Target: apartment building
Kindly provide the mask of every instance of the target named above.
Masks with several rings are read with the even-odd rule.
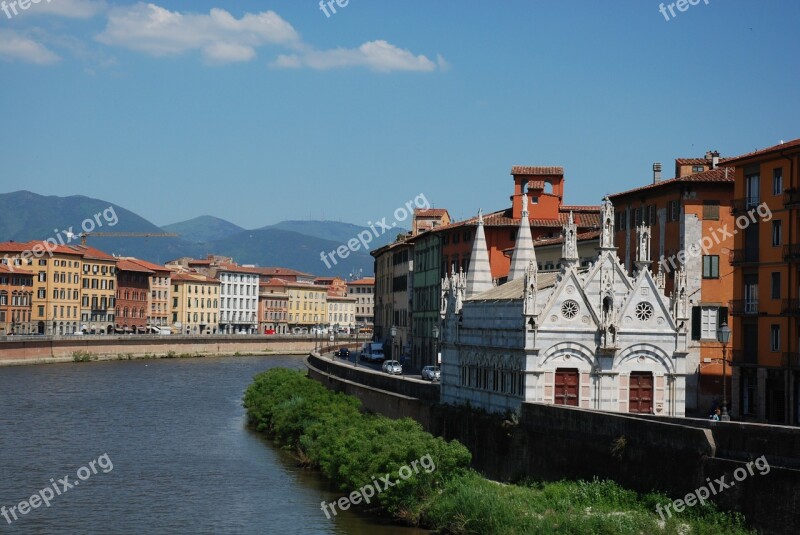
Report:
[[[288,283],[280,279],[273,279],[267,282],[261,282],[259,286],[259,333],[266,334],[289,334],[288,320],[289,308],[289,295],[287,287]]]
[[[27,267],[19,266],[15,268],[0,263],[0,336],[32,334],[36,332],[36,325],[32,320],[33,280],[33,274]]]
[[[309,333],[313,327],[322,325],[327,323],[327,287],[305,282],[287,282],[286,287],[289,295],[288,304],[288,325],[291,333]]]
[[[723,390],[730,391],[731,369],[723,364],[723,348],[717,340],[717,330],[725,323],[730,324],[728,303],[733,296],[733,281],[730,251],[734,246],[731,232],[735,225],[735,218],[731,211],[734,189],[734,173],[732,169],[719,167],[719,155],[710,151],[705,159],[676,159],[676,171],[686,173],[663,181],[660,174],[661,164],[654,164],[652,183],[608,196],[615,206],[614,232],[618,253],[628,271],[633,269],[640,245],[636,229],[645,224],[651,234],[652,252],[649,268],[653,274],[663,273],[666,295],[673,293],[676,272],[684,265],[686,271],[691,317],[689,352],[686,359],[687,381],[686,409],[706,415],[723,401]],[[723,370],[729,384],[723,389]]]
[[[147,318],[149,290],[149,279],[153,271],[127,259],[119,259],[117,266],[117,281],[115,331],[121,333],[135,333],[142,334],[147,332],[148,324]]]
[[[326,298],[327,314],[327,318],[326,323],[330,325],[338,325],[349,333],[354,331],[356,323],[356,298],[341,294],[338,289],[329,287]]]
[[[148,332],[156,333],[160,333],[162,329],[168,328],[171,322],[171,312],[170,293],[171,283],[170,279],[171,271],[166,267],[142,260],[134,258],[126,258],[131,262],[151,272],[148,278],[148,291],[147,322]]]
[[[112,333],[115,327],[116,273],[118,259],[91,246],[71,245],[65,247],[81,254],[80,321],[80,329],[87,334]]]
[[[414,263],[414,245],[410,242],[403,239],[370,252],[375,259],[374,330],[374,339],[385,343],[385,347],[392,347],[392,328],[395,328],[395,347],[399,348],[401,354],[411,356],[412,338],[411,325],[412,303],[411,301]],[[410,363],[413,368],[421,367],[422,363],[412,358]]]
[[[356,299],[356,321],[359,325],[372,328],[374,316],[374,303],[375,281],[375,277],[365,277],[354,281],[347,282],[347,291],[349,296]]]
[[[217,334],[219,326],[220,294],[220,281],[198,273],[184,272],[171,273],[170,279],[172,288],[171,292],[172,306],[171,317],[172,329],[175,334],[190,334],[194,335]]]
[[[729,160],[725,163],[735,169],[735,183],[733,211],[737,227],[732,255],[733,267],[733,299],[729,308],[732,318],[732,362],[731,415],[738,419],[779,424],[800,425],[800,264],[800,237],[798,233],[798,211],[800,207],[800,139],[790,141]]]

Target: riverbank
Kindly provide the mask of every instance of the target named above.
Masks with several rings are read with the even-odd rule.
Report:
[[[719,512],[711,505],[696,506],[682,515],[660,519],[655,507],[672,502],[665,495],[652,493],[643,496],[609,481],[564,481],[552,483],[530,482],[518,485],[505,485],[487,480],[469,468],[471,454],[457,441],[448,442],[424,432],[419,424],[409,419],[391,420],[385,417],[363,413],[356,398],[331,391],[294,371],[275,369],[258,375],[245,394],[244,401],[250,422],[278,445],[295,453],[302,463],[321,472],[338,486],[344,496],[335,505],[345,509],[362,501],[368,487],[381,486],[379,492],[373,491],[369,507],[379,506],[380,510],[405,523],[454,534],[577,533],[623,534],[660,533],[749,534],[740,517]],[[411,471],[409,467],[426,460],[433,470]],[[396,484],[382,487],[376,477]],[[331,515],[324,503],[320,514]]]
[[[291,336],[237,335],[217,336],[175,336],[137,335],[133,336],[116,336],[8,337],[0,342],[0,366],[43,364],[76,361],[128,360],[157,358],[198,357],[236,355],[258,355],[287,354],[295,355],[308,354],[320,342],[314,338]],[[338,345],[348,345],[349,341],[343,341]]]

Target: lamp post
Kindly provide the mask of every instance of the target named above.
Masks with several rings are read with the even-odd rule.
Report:
[[[358,324],[355,325],[356,342],[356,346],[354,350],[353,355],[354,367],[357,367],[358,363],[358,358],[360,358],[356,355],[356,351],[359,351],[358,339],[359,335],[360,328]]]
[[[392,340],[392,352],[391,359],[394,360],[398,360],[396,359],[395,348],[395,338],[397,334],[397,328],[396,326],[392,326],[390,330],[390,332]]]
[[[720,420],[725,421],[731,421],[727,411],[727,365],[726,348],[729,341],[731,332],[726,322],[719,327],[717,334],[717,339],[722,344],[723,350],[723,399]]]
[[[440,330],[438,326],[435,323],[432,329],[432,334],[434,338],[434,360],[433,365],[437,367],[439,363],[438,360],[438,350]]]

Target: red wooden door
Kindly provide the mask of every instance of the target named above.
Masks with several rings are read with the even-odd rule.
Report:
[[[578,406],[579,396],[578,398],[579,388],[579,373],[577,369],[557,369],[555,376],[555,392],[554,403],[558,405]]]
[[[632,372],[630,377],[629,400],[629,412],[634,413],[644,413],[651,414],[653,407],[653,375],[649,372]]]

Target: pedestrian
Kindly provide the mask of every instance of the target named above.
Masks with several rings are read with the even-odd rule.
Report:
[[[720,409],[717,407],[714,412],[711,416],[711,420],[716,421],[720,421]]]

